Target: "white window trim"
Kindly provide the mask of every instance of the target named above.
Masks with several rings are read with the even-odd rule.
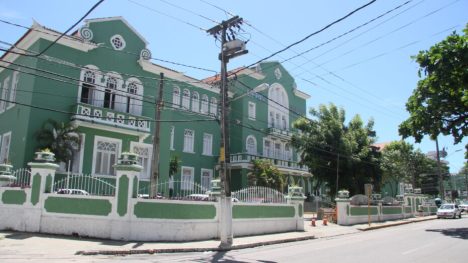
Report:
[[[203,133],[203,144],[202,155],[208,156],[212,156],[213,154],[213,134],[207,133]],[[205,135],[209,135],[211,140],[210,141],[209,145],[210,147],[209,149],[205,149]],[[205,150],[209,150],[210,151],[205,151]]]
[[[118,143],[118,146],[116,160],[120,157],[122,144],[122,140],[108,137],[99,136],[95,136],[94,139],[93,153],[92,160],[92,172],[93,176],[103,177],[106,178],[116,178],[116,176],[112,175],[108,175],[96,174],[94,173],[95,169],[96,163],[95,155],[97,151],[97,141],[99,140],[103,141],[116,142]]]
[[[7,132],[2,135],[2,139],[0,147],[0,154],[2,153],[4,145],[6,135],[7,137],[8,135],[9,139],[8,151],[5,152],[5,156],[0,156],[0,163],[4,163],[3,159],[6,157],[7,162],[11,160],[9,158],[9,154],[11,147],[12,138],[11,133],[13,132],[9,131],[11,132]]]
[[[258,151],[257,149],[258,149],[257,141],[255,137],[256,136],[250,135],[248,135],[245,141],[245,145],[246,151],[248,154],[257,155]],[[250,153],[249,150],[248,145],[248,141],[251,137],[254,140],[255,148],[253,153]]]
[[[195,175],[195,171],[194,167],[185,166],[181,166],[181,176],[180,174],[181,182],[181,190],[193,190]],[[191,171],[191,180],[189,181],[189,185],[191,185],[191,188],[186,188],[188,189],[183,188],[183,179],[184,173],[183,175],[184,169],[192,170]]]
[[[200,177],[200,185],[203,186],[203,173],[205,172],[209,172],[210,176],[210,184],[208,185],[208,189],[206,190],[211,190],[211,182],[213,179],[213,170],[211,169],[201,168]]]
[[[183,140],[183,152],[188,153],[195,153],[195,130],[188,129],[184,129]],[[186,149],[185,132],[187,130],[193,131],[192,132],[192,148],[190,152],[190,149]]]
[[[10,87],[9,96],[8,100],[11,102],[8,102],[8,107],[7,105],[6,110],[8,110],[12,108],[16,105],[16,100],[17,86],[19,79],[19,72],[17,71],[16,70],[13,74],[12,81]]]
[[[84,154],[85,148],[85,140],[86,134],[84,133],[79,133],[80,137],[81,137],[80,152],[79,151],[80,156],[80,160],[78,168],[78,173],[80,174],[82,173],[83,163]]]
[[[139,175],[139,180],[147,181],[150,180],[151,176],[151,169],[152,153],[153,147],[152,149],[152,144],[141,143],[139,142],[132,141],[131,140],[130,145],[131,152],[134,146],[139,147],[143,147],[148,148],[148,160],[149,160],[147,165],[148,177],[149,178],[143,178],[140,176]]]
[[[175,126],[170,126],[170,150],[175,150],[174,148],[174,144],[175,130]]]
[[[256,104],[253,102],[249,101],[248,104],[248,118],[251,120],[255,120],[256,118]],[[253,111],[251,115],[250,106],[253,106]]]

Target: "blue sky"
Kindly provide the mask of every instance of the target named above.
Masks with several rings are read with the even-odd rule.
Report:
[[[365,120],[374,118],[379,143],[400,139],[397,129],[399,124],[409,116],[404,105],[416,86],[418,66],[410,57],[440,41],[453,31],[460,32],[468,20],[468,0],[413,0],[400,8],[330,43],[314,48],[406,2],[402,0],[389,1],[379,0],[345,20],[268,60],[282,61],[312,48],[313,50],[284,63],[287,70],[296,78],[297,86],[312,96],[308,102],[308,108],[331,102],[345,108],[348,121],[357,113]],[[213,21],[221,21],[230,18],[230,14],[238,15],[246,20],[241,38],[248,40],[249,54],[233,59],[227,67],[231,69],[252,63],[273,53],[319,29],[371,0],[342,1],[334,0],[311,1],[307,0],[271,1],[263,0],[239,0],[233,1],[199,0],[107,0],[87,17],[90,18],[122,16],[147,39],[153,57],[219,71],[219,62],[217,58],[219,44],[202,30],[216,25]],[[77,20],[97,1],[93,0],[69,1],[0,0],[0,19],[27,26],[32,25],[32,18],[47,27],[63,32]],[[463,165],[464,146],[468,139],[455,146],[451,137],[439,137],[439,145],[446,148],[452,172],[457,172]],[[0,23],[0,40],[13,43],[24,33],[24,29]],[[166,63],[158,63],[197,78],[209,77],[212,73]],[[435,143],[426,138],[422,143],[414,146],[425,152],[435,149]]]

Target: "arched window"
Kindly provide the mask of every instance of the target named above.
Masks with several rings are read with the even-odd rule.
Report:
[[[105,92],[104,95],[104,102],[103,107],[105,108],[114,109],[115,107],[116,96],[117,84],[117,80],[113,77],[108,77],[107,79]]]
[[[134,115],[141,115],[142,111],[142,96],[143,94],[142,87],[139,83],[135,82],[132,81],[127,84],[128,99],[127,100],[127,112]]]
[[[208,112],[208,96],[204,94],[202,95],[201,104],[201,113],[207,114]]]
[[[80,102],[88,104],[90,104],[101,107],[103,103],[103,95],[102,91],[98,91],[96,87],[97,77],[94,69],[85,69],[85,70],[82,74],[82,81],[80,95]]]
[[[255,137],[251,135],[249,135],[246,140],[246,149],[248,154],[255,155],[257,154],[257,143]]]
[[[180,103],[180,91],[179,87],[174,87],[173,92],[173,100],[172,98],[173,107],[179,107]]]
[[[190,91],[188,89],[184,89],[183,91],[182,104],[182,108],[187,109],[187,110],[190,109]]]
[[[284,147],[284,159],[287,160],[292,160],[292,155],[290,143],[286,143]]]
[[[199,107],[200,103],[199,98],[199,94],[197,92],[193,92],[192,99],[192,111],[197,112],[199,111]]]
[[[268,97],[269,98],[268,105],[268,109],[270,117],[268,120],[269,127],[273,127],[284,130],[287,130],[289,125],[289,116],[288,109],[289,107],[288,96],[284,88],[280,84],[276,83],[270,86]]]
[[[217,115],[217,99],[213,97],[212,96],[210,103],[210,114],[211,114],[215,116]]]

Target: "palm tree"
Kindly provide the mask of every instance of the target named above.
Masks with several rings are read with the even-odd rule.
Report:
[[[81,139],[76,128],[69,123],[65,124],[62,122],[58,122],[52,119],[48,119],[42,126],[41,130],[36,133],[36,138],[38,141],[41,148],[49,148],[55,155],[56,160],[59,162],[63,162],[67,165],[67,169],[71,169],[73,166],[73,162],[74,152],[80,151]],[[70,161],[70,166],[68,166]]]

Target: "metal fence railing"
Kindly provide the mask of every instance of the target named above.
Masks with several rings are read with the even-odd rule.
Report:
[[[59,194],[67,194],[86,195],[109,196],[114,196],[116,187],[112,183],[91,175],[81,174],[71,174],[63,176],[63,178],[56,181],[53,186],[53,192]]]
[[[11,187],[17,187],[26,188],[30,187],[31,175],[31,173],[29,169],[25,168],[19,168],[21,169],[14,170],[12,175],[17,179],[12,180],[8,186]]]
[[[241,202],[256,203],[287,203],[287,199],[285,198],[284,194],[274,189],[266,187],[260,186],[252,186],[232,193],[232,197],[236,199]]]
[[[158,193],[156,198],[160,199],[179,200],[186,200],[207,201],[211,201],[215,199],[208,193],[209,189],[198,184],[193,182],[187,181],[168,181],[166,182],[162,182],[157,184]],[[140,184],[138,195],[139,198],[149,198],[150,184]]]

